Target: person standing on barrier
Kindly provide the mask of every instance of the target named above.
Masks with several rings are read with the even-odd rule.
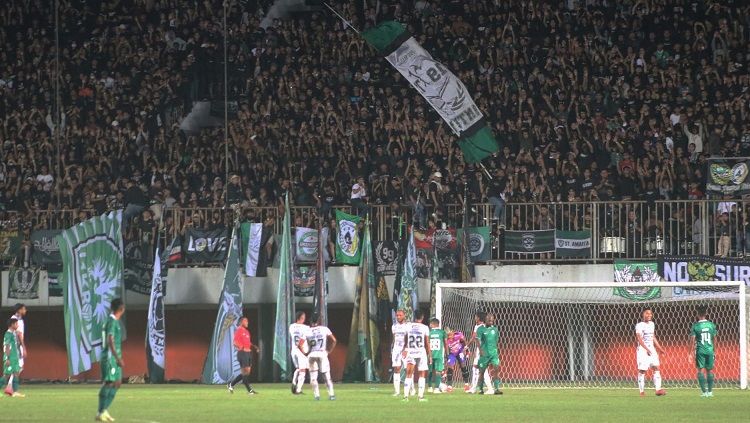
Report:
[[[716,226],[716,233],[718,237],[717,244],[717,251],[716,256],[724,258],[729,254],[731,243],[730,232],[729,217],[729,213],[725,211],[726,212],[722,212],[718,219],[718,222]]]

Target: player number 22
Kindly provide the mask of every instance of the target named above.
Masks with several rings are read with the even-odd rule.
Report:
[[[422,348],[423,346],[423,337],[419,336],[410,335],[408,339],[408,348]]]
[[[711,339],[711,334],[709,333],[701,333],[701,344],[703,345],[707,344],[710,345],[712,344]]]

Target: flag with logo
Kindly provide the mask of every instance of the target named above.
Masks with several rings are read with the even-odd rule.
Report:
[[[186,232],[184,240],[186,244],[184,249],[186,261],[192,262],[213,263],[219,263],[225,261],[227,254],[227,245],[228,229],[217,229],[211,230],[194,228],[190,228]]]
[[[361,219],[359,216],[352,215],[336,210],[336,259],[339,264],[359,264],[361,252],[360,251],[360,243],[358,229],[358,225]]]
[[[141,294],[148,295],[150,291],[153,273],[153,264],[151,256],[152,246],[150,242],[139,239],[135,239],[124,243],[124,270],[123,277],[125,289]]]
[[[505,253],[542,253],[555,252],[555,230],[540,230],[518,231],[510,230],[505,232]]]
[[[233,336],[239,325],[239,320],[243,314],[243,296],[242,281],[240,271],[240,262],[238,232],[235,228],[231,236],[228,256],[226,261],[221,295],[219,299],[219,307],[216,320],[202,374],[201,382],[205,384],[224,384],[231,380],[240,373],[240,365],[236,358],[236,350],[233,344]]]
[[[32,255],[31,259],[33,264],[44,267],[48,269],[55,268],[59,271],[62,261],[60,253],[60,249],[55,239],[61,232],[61,230],[36,230],[31,233],[30,238],[32,249]]]
[[[165,283],[167,276],[166,257],[162,258],[158,240],[157,238],[157,246],[154,256],[148,313],[147,318],[145,343],[148,375],[150,383],[163,383],[165,372],[165,312],[164,305]],[[169,254],[171,246],[165,250],[165,257]]]
[[[471,262],[486,261],[491,259],[490,231],[490,227],[470,227],[465,230],[460,228],[457,235],[460,243],[462,243],[464,239],[464,233],[468,233],[468,237],[466,239]]]
[[[732,194],[738,196],[750,193],[750,180],[748,176],[750,172],[749,161],[745,160],[713,159],[708,159],[709,163],[708,170],[708,179],[706,185],[706,191],[710,193],[719,194]]]
[[[56,239],[59,246],[63,264],[63,270],[60,276],[60,283],[63,287],[65,332],[68,355],[68,364],[69,374],[76,375],[91,369],[92,364],[99,361],[102,348],[104,348],[103,327],[110,312],[110,300],[123,297],[123,243],[121,230],[122,210],[92,218],[61,232]]]
[[[22,235],[18,229],[2,229],[0,232],[0,260],[11,260],[17,256],[19,252],[23,238]]]
[[[408,237],[408,242],[404,264],[401,288],[398,305],[400,310],[404,310],[407,321],[413,321],[414,312],[418,307],[418,294],[417,275],[416,271],[417,263],[416,251],[413,230],[409,230],[407,235]]]
[[[638,283],[642,282],[646,283],[657,284],[662,280],[658,272],[658,264],[655,262],[649,262],[630,260],[616,259],[614,263],[614,281],[624,283]],[[642,287],[618,287],[614,288],[614,295],[635,301],[645,301],[661,297],[661,289],[656,286],[644,286]]]
[[[7,298],[14,300],[39,299],[39,285],[40,269],[37,267],[30,267],[28,268],[11,266],[9,271],[8,290]]]
[[[289,376],[290,364],[290,343],[288,330],[294,315],[294,303],[292,274],[293,268],[293,255],[291,237],[290,212],[288,192],[285,198],[285,206],[281,244],[279,253],[280,257],[276,308],[275,331],[273,350],[273,359],[280,367],[282,380],[287,380]]]
[[[307,262],[311,263],[317,261],[318,241],[318,230],[310,228],[296,227],[295,232],[296,243],[295,244],[296,251],[295,260],[297,262]]]
[[[498,151],[499,147],[481,111],[474,102],[462,81],[444,65],[433,58],[407,31],[400,23],[393,21],[385,21],[373,28],[362,32],[363,38],[382,55],[429,103],[459,139],[459,144],[466,162],[473,163],[478,162]]]
[[[555,230],[555,249],[556,257],[573,257],[584,258],[591,257],[591,231],[587,230],[581,231],[571,231]]]
[[[374,253],[374,257],[376,269],[376,274],[379,276],[395,275],[398,264],[397,259],[398,254],[396,241],[389,240],[391,241],[379,241],[375,243]]]

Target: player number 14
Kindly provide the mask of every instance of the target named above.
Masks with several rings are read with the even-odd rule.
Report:
[[[701,333],[701,343],[702,345],[706,345],[706,344],[710,345],[712,344],[711,339],[711,334],[706,332],[705,333]]]

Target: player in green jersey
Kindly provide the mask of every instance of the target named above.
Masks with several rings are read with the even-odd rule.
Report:
[[[694,358],[697,371],[697,377],[703,397],[712,397],[714,392],[712,392],[715,380],[713,372],[715,357],[715,339],[717,331],[715,324],[707,319],[707,306],[698,306],[697,311],[698,321],[692,325],[691,334],[695,347]]]
[[[500,389],[499,366],[499,356],[498,347],[500,334],[498,329],[495,325],[495,319],[493,314],[487,314],[485,325],[477,331],[477,337],[480,343],[480,356],[478,364],[481,373],[483,373],[488,367],[494,390],[494,394],[499,395],[503,395]],[[483,394],[484,378],[480,378],[478,393]]]
[[[122,369],[124,362],[122,358],[121,341],[122,341],[120,319],[125,311],[125,306],[121,299],[113,299],[111,302],[111,313],[108,317],[104,327],[104,348],[101,354],[101,360],[102,378],[103,384],[99,393],[99,400],[98,413],[95,420],[108,422],[115,421],[108,412],[108,408],[112,403],[121,384],[122,376]]]
[[[22,397],[26,396],[18,392],[18,379],[21,368],[19,359],[20,357],[18,348],[16,331],[18,327],[18,320],[12,316],[7,323],[7,330],[4,334],[3,339],[3,363],[2,361],[3,371],[2,384],[5,388],[4,391],[6,395],[14,397]]]
[[[441,393],[440,386],[445,368],[445,354],[447,350],[447,334],[444,330],[440,328],[440,320],[433,317],[430,321],[430,330],[429,335],[430,349],[432,356],[432,361],[428,375],[429,392],[438,394]]]

